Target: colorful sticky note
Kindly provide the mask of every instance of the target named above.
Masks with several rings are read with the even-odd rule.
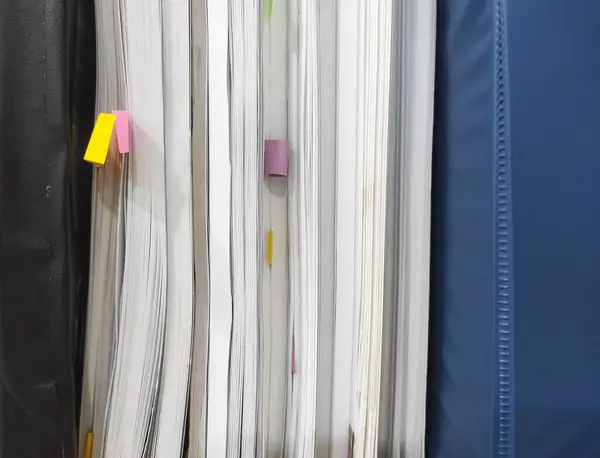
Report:
[[[266,0],[266,9],[268,18],[270,19],[272,15],[273,7],[274,0]]]
[[[115,129],[117,141],[117,146],[120,153],[130,153],[130,133],[129,116],[127,111],[117,110],[112,112],[116,117]]]
[[[265,172],[268,176],[279,177],[284,177],[288,175],[289,153],[289,145],[287,141],[283,140],[265,140],[264,163]]]
[[[269,230],[268,233],[268,262],[270,266],[273,264],[274,241],[274,235],[273,230]]]
[[[105,113],[100,113],[98,117],[83,159],[98,166],[103,166],[106,160],[113,130],[117,115]]]
[[[93,437],[93,433],[92,432],[88,432],[86,436],[85,446],[84,453],[84,458],[92,458]]]

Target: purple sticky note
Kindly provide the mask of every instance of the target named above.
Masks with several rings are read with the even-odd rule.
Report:
[[[116,110],[111,113],[116,115],[115,129],[116,133],[117,142],[117,146],[120,153],[130,153],[130,135],[129,116],[127,111]]]
[[[265,140],[265,154],[264,159],[265,173],[270,176],[283,177],[287,176],[289,160],[289,146],[287,141],[283,140]]]

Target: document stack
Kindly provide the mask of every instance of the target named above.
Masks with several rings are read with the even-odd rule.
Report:
[[[180,1],[104,0],[96,2],[98,55],[97,122],[85,157],[94,167],[93,219],[84,384],[80,422],[80,458],[223,458],[424,456],[428,328],[430,203],[435,23],[435,1],[349,0],[341,8],[335,0],[186,0]]]
[[[397,57],[393,74],[397,78],[394,83],[393,108],[397,126],[392,143],[396,153],[396,174],[394,178],[394,218],[396,222],[396,236],[393,254],[396,264],[391,283],[397,285],[393,295],[395,306],[391,344],[393,348],[390,373],[395,377],[393,402],[385,403],[392,408],[388,414],[391,438],[391,456],[422,457],[425,452],[425,424],[428,350],[430,270],[431,183],[435,61],[436,0],[416,1],[405,0],[396,5],[394,19],[397,23],[393,37]]]
[[[193,322],[193,265],[190,133],[189,38],[188,4],[184,2],[167,3],[111,0],[97,3],[98,79],[98,119],[85,157],[98,166],[94,178],[94,213],[90,275],[93,280],[89,301],[84,390],[80,433],[81,453],[91,450],[93,456],[131,457],[138,456],[181,456],[184,444]],[[100,151],[100,139],[108,140],[102,158],[87,156]],[[114,120],[116,134],[111,138],[112,125],[101,124],[104,119]]]

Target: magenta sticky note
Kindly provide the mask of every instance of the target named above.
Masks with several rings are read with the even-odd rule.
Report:
[[[265,154],[264,159],[265,173],[270,176],[286,177],[288,173],[289,153],[289,145],[287,141],[283,140],[265,140]]]
[[[117,146],[120,153],[130,153],[130,133],[129,116],[127,111],[120,110],[116,110],[111,113],[116,114],[115,130],[116,132]]]

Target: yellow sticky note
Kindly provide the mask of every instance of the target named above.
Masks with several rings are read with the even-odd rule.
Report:
[[[92,163],[98,166],[103,166],[106,160],[107,155],[117,115],[105,113],[100,113],[96,121],[84,158],[85,161]]]
[[[273,260],[274,242],[274,235],[273,230],[269,230],[268,233],[268,262],[270,266],[273,264]]]
[[[84,458],[92,458],[93,437],[93,433],[92,432],[88,432],[86,437],[84,453]]]

